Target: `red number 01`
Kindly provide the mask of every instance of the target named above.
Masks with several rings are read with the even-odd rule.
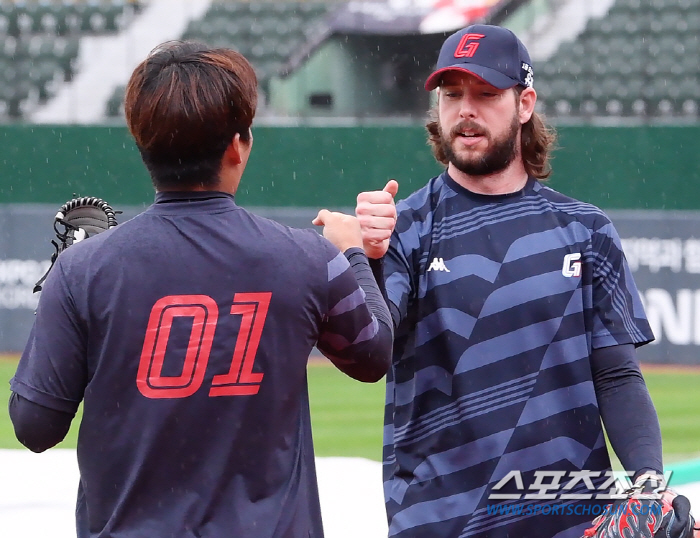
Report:
[[[202,386],[218,318],[218,306],[211,297],[204,295],[166,296],[157,301],[151,310],[136,380],[139,391],[148,398],[184,398],[193,394]],[[264,374],[252,372],[253,366],[271,299],[271,292],[255,293],[235,293],[231,310],[231,315],[241,315],[242,319],[233,354],[231,366],[227,374],[214,375],[208,396],[250,395],[257,394]],[[162,376],[162,370],[166,349],[173,321],[177,317],[190,317],[193,321],[182,370],[178,376]]]

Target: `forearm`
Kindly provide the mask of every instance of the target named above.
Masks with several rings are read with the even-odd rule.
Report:
[[[393,328],[397,328],[400,318],[400,313],[398,308],[394,304],[390,302],[387,294],[384,273],[384,258],[375,259],[370,257],[368,261],[373,274],[378,285],[381,293],[389,310]]]
[[[13,392],[10,397],[8,410],[17,439],[26,447],[33,452],[42,452],[56,445],[64,439],[69,430],[74,414],[48,408],[33,402]]]
[[[591,364],[595,389],[601,416],[613,449],[625,470],[632,471],[637,475],[646,470],[663,472],[661,433],[657,414],[640,370],[633,345],[629,344],[594,350],[591,356]]]
[[[354,275],[360,287],[364,291],[366,304],[377,323],[377,330],[373,337],[364,341],[352,344],[352,360],[345,360],[340,356],[336,357],[335,363],[345,373],[358,380],[372,382],[381,379],[389,368],[393,343],[393,326],[388,308],[375,276],[363,251],[357,247],[345,251],[345,255],[349,262]]]

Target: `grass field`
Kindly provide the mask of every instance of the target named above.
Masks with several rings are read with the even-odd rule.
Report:
[[[310,400],[312,411],[312,425],[317,456],[336,456],[363,457],[377,461],[381,460],[384,390],[384,381],[373,384],[364,384],[348,378],[331,366],[324,363],[309,365]],[[17,358],[0,356],[0,448],[24,448],[15,438],[7,410],[7,402],[10,394],[8,382],[16,370]],[[78,421],[76,417],[67,438],[58,446],[64,448],[75,448],[77,439]]]
[[[381,459],[384,389],[384,381],[374,384],[364,384],[351,380],[332,367],[324,363],[309,365],[310,397],[314,438],[317,456],[332,456],[363,457],[377,461]],[[700,370],[660,370],[655,368],[643,370],[646,380],[659,415],[664,443],[664,459],[666,463],[681,461],[700,457],[700,422],[698,415],[700,408]],[[16,359],[0,357],[0,448],[22,448],[14,436],[7,412],[6,402],[9,397],[8,382],[16,369]],[[66,448],[75,447],[78,423],[76,419],[67,438],[60,446]]]

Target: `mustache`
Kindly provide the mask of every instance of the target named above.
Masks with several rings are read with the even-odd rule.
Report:
[[[453,127],[450,131],[450,138],[454,138],[458,136],[462,131],[468,130],[480,135],[489,137],[489,131],[480,125],[473,121],[466,120],[459,123]]]

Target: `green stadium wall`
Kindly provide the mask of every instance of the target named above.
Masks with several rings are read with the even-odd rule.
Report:
[[[618,231],[657,341],[640,349],[640,359],[648,363],[700,365],[700,187],[700,126],[588,127],[561,126],[551,185],[556,189],[606,209]],[[0,353],[22,351],[33,321],[38,297],[31,289],[48,268],[54,234],[51,224],[58,207],[75,194],[102,197],[123,213],[117,216],[122,223],[152,201],[154,192],[136,149],[125,127],[12,126],[0,128]],[[399,199],[408,195],[441,170],[432,157],[421,126],[309,127],[254,127],[254,149],[237,200],[257,213],[295,227],[309,227],[318,207],[352,210],[358,191],[382,188],[389,177],[400,180]]]
[[[440,171],[427,146],[422,126],[372,126],[355,127],[254,127],[254,151],[236,200],[243,206],[324,207],[349,207],[354,205],[356,194],[362,190],[382,188],[388,178],[396,178],[401,186],[399,198],[405,197]],[[551,187],[606,209],[700,210],[700,125],[619,127],[559,126],[558,148],[554,154]],[[10,125],[0,127],[0,204],[62,203],[74,194],[101,196],[114,205],[147,205],[153,200],[153,190],[142,162],[126,128],[102,126],[43,126]]]

